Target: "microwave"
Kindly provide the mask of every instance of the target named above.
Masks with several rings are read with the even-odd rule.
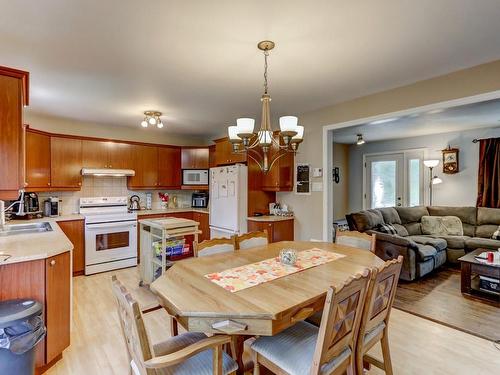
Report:
[[[184,169],[182,172],[182,185],[208,185],[209,173],[210,172],[206,169],[202,170]]]

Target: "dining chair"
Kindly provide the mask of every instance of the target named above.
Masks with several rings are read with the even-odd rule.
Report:
[[[222,350],[223,345],[231,343],[230,336],[220,335],[209,337],[202,333],[185,333],[171,337],[164,341],[154,345],[151,344],[143,318],[143,314],[137,302],[115,276],[112,276],[112,290],[116,299],[120,323],[127,348],[130,367],[130,374],[137,375],[186,375],[195,374],[206,375],[215,374],[220,375],[235,374],[238,366],[234,360]]]
[[[368,235],[370,234],[363,233],[356,231],[346,231],[342,232],[338,232],[335,243],[341,245],[349,246],[371,251],[371,252],[375,253],[376,239],[376,234]]]
[[[388,338],[388,326],[389,318],[396,292],[400,272],[402,267],[403,257],[399,256],[398,258],[387,261],[381,269],[373,269],[361,320],[360,328],[356,348],[356,365],[358,374],[363,374],[363,362],[365,361],[385,371],[387,375],[393,375]],[[380,361],[366,354],[379,340],[381,343],[383,362]]]
[[[262,231],[258,231],[246,233],[236,237],[236,250],[243,250],[255,247],[264,246],[269,243],[268,237],[268,233],[266,229]]]
[[[200,257],[207,256],[216,254],[230,252],[234,252],[236,248],[235,241],[235,235],[230,238],[216,238],[208,240],[205,240],[200,243],[194,241],[193,243],[194,257]]]
[[[260,363],[276,374],[302,375],[313,374],[328,374],[337,375],[345,372],[349,375],[355,375],[355,361],[354,356],[363,307],[370,277],[370,269],[365,269],[363,273],[349,278],[341,288],[330,287],[327,293],[323,313],[322,324],[318,327],[304,321],[299,322],[276,335],[257,338],[251,346],[254,364],[254,375],[260,375]]]

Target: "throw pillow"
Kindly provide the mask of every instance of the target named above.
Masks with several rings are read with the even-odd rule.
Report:
[[[495,240],[500,240],[500,225],[495,232],[493,234],[491,238]]]
[[[391,224],[380,224],[378,227],[378,231],[383,233],[392,234],[397,234],[397,231],[395,227]]]
[[[432,235],[444,235],[463,236],[463,227],[460,218],[453,216],[422,216],[421,220],[422,232],[423,234]]]

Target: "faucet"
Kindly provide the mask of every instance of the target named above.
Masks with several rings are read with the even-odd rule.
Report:
[[[14,202],[6,208],[5,207],[5,202],[2,200],[0,200],[0,229],[2,229],[6,224],[5,212],[12,208],[15,204],[19,204],[18,210],[17,213],[18,216],[23,216],[24,214],[24,200],[25,190],[21,188],[20,192],[19,190],[20,194],[19,200],[18,200]]]

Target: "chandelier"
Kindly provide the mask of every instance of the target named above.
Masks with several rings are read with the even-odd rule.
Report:
[[[297,117],[293,116],[284,116],[279,118],[280,130],[274,132],[271,125],[270,106],[271,97],[268,93],[268,61],[269,52],[274,48],[275,43],[271,41],[263,41],[258,44],[258,48],[264,53],[264,93],[261,97],[262,109],[261,125],[258,131],[254,132],[255,119],[249,118],[238,118],[236,122],[236,126],[228,126],[228,133],[229,139],[232,144],[232,149],[233,153],[246,153],[248,157],[255,161],[263,172],[267,173],[280,158],[290,153],[296,154],[299,145],[303,140],[304,127],[299,125]]]
[[[147,128],[149,124],[150,125],[155,125],[159,128],[163,128],[163,124],[160,118],[162,114],[161,112],[155,111],[145,111],[144,114],[145,116],[141,124],[142,127]]]

